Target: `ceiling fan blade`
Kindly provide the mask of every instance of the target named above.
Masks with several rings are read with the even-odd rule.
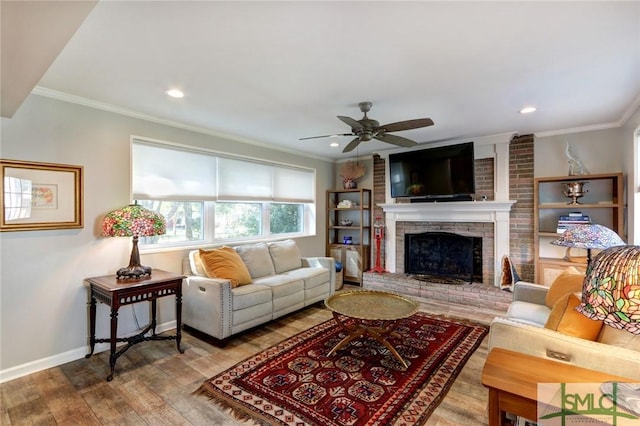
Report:
[[[356,148],[360,143],[361,141],[359,137],[358,137],[354,139],[344,148],[343,153],[349,152]]]
[[[387,132],[392,132],[419,128],[426,127],[434,125],[434,122],[429,118],[424,118],[420,119],[409,120],[387,124],[379,127],[381,129]]]
[[[320,138],[334,137],[345,136],[352,136],[355,134],[351,133],[345,133],[343,134],[336,134],[317,136],[309,137],[299,138],[299,140],[306,140]]]
[[[394,135],[386,134],[381,134],[374,136],[374,138],[384,142],[403,147],[412,147],[418,144],[417,143],[409,139],[402,137]]]
[[[359,130],[364,128],[363,125],[356,120],[352,118],[344,116],[337,116],[337,118],[344,122],[344,123],[348,125],[353,129]]]

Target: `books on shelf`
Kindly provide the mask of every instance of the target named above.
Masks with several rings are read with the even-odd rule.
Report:
[[[563,233],[572,226],[586,224],[590,224],[591,220],[589,216],[585,215],[580,212],[571,212],[566,215],[560,215],[558,220],[556,233]]]

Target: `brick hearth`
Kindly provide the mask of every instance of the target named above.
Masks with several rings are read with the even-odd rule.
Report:
[[[420,301],[440,301],[447,302],[475,307],[506,311],[512,299],[512,293],[501,289],[493,285],[476,283],[453,285],[426,282],[414,279],[410,276],[399,273],[389,273],[381,274],[365,272],[363,276],[363,288],[377,290],[390,291],[410,296]]]

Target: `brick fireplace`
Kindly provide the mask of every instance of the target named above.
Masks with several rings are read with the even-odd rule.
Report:
[[[430,203],[402,203],[381,205],[385,213],[387,235],[386,242],[386,269],[391,272],[404,273],[404,234],[409,233],[416,233],[437,231],[444,232],[452,232],[457,234],[482,238],[483,244],[483,284],[499,285],[500,273],[500,263],[502,256],[509,254],[509,215],[513,201],[489,201],[475,202]]]

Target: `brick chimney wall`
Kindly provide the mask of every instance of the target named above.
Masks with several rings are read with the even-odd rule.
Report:
[[[509,150],[509,198],[518,202],[513,205],[510,215],[510,257],[521,279],[527,281],[534,282],[534,240],[533,236],[534,224],[534,135],[521,135],[513,138],[510,143]]]

